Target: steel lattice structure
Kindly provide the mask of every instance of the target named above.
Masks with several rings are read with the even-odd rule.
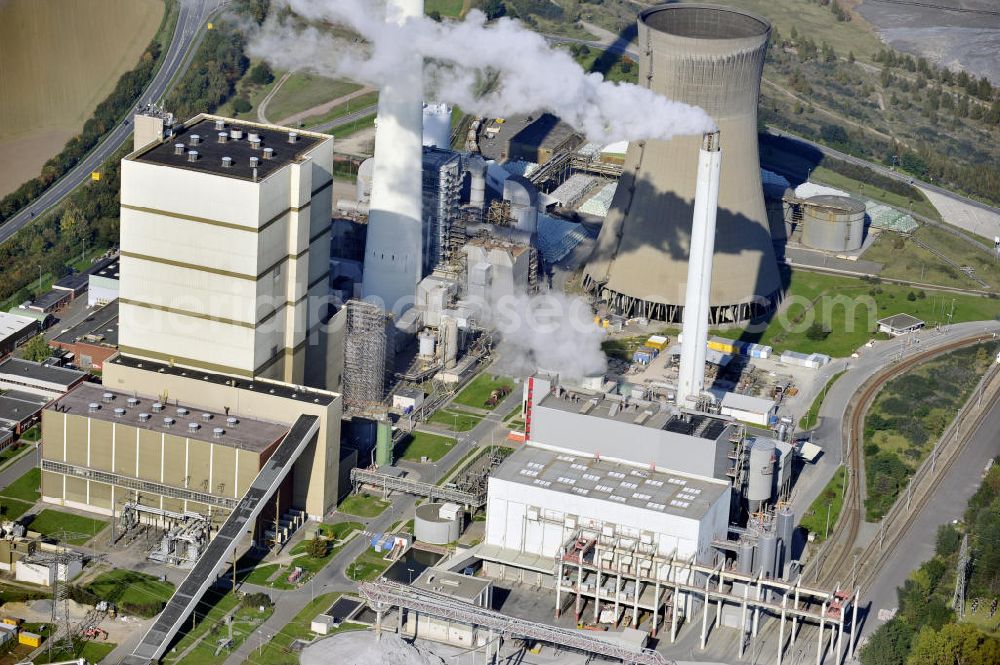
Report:
[[[378,305],[358,300],[351,300],[346,303],[347,315],[345,341],[345,355],[343,387],[344,403],[348,408],[360,409],[382,403],[385,391],[386,329],[385,315]]]

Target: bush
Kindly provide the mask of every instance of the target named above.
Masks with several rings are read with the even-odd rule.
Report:
[[[245,607],[257,608],[262,606],[266,608],[273,606],[273,602],[267,593],[260,592],[246,594],[241,600],[241,604]]]
[[[324,538],[319,537],[306,541],[305,546],[305,550],[309,556],[317,559],[325,557],[328,551],[328,541]]]
[[[252,108],[252,106],[248,100],[242,97],[237,97],[233,102],[233,108],[236,113],[245,113],[249,112]]]
[[[274,79],[273,71],[267,62],[262,61],[253,67],[250,72],[250,81],[257,85],[265,85],[271,83]]]
[[[814,322],[806,331],[806,337],[813,341],[821,341],[831,334],[831,330],[818,322]]]

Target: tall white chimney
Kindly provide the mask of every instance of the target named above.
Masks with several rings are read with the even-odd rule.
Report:
[[[719,192],[721,152],[719,146],[719,131],[704,134],[698,162],[684,312],[682,325],[683,341],[677,396],[677,405],[690,407],[695,406],[704,389],[705,366],[710,300],[710,294]]]
[[[370,206],[363,280],[363,295],[365,299],[378,298],[387,310],[404,311],[413,303],[416,284],[421,279],[422,172],[423,96],[423,63],[421,57],[411,57],[400,63],[393,80],[382,86],[379,97]],[[401,22],[424,15],[424,0],[387,0],[387,20]]]

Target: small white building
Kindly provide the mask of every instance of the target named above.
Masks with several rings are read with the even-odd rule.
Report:
[[[763,426],[768,426],[775,415],[778,405],[773,399],[762,398],[730,392],[711,390],[720,404],[720,413],[734,418],[741,421]]]
[[[392,404],[393,408],[404,413],[411,413],[420,407],[423,403],[425,399],[425,394],[421,389],[403,387],[396,391],[393,395],[393,400]]]
[[[924,321],[905,313],[902,313],[881,319],[877,321],[879,332],[886,333],[893,337],[908,334],[924,327],[925,323]]]
[[[82,557],[72,559],[66,563],[60,564],[45,562],[34,562],[29,559],[19,560],[15,566],[15,577],[17,581],[26,582],[46,586],[51,586],[57,577],[62,581],[67,582],[73,579],[82,572],[83,565]]]

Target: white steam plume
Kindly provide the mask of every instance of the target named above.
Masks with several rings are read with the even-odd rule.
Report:
[[[555,292],[531,296],[524,294],[500,297],[497,302],[479,308],[479,314],[487,324],[501,334],[498,364],[503,371],[516,375],[527,375],[539,369],[557,371],[563,379],[576,380],[596,374],[603,374],[607,368],[606,357],[601,348],[601,342],[605,336],[605,331],[594,323],[592,310],[583,298]]]
[[[422,57],[426,63],[427,98],[455,104],[467,112],[492,117],[549,111],[596,141],[668,139],[675,135],[700,134],[714,129],[714,121],[700,108],[670,100],[635,84],[606,82],[599,73],[586,73],[564,50],[552,48],[543,37],[504,17],[487,25],[484,13],[470,10],[465,20],[438,23],[425,17],[409,19],[402,23],[385,20],[384,5],[372,0],[283,0],[294,13],[308,22],[276,18],[286,13],[274,6],[266,23],[250,40],[249,53],[285,70],[306,70],[333,77],[348,77],[377,87],[392,79],[400,63]],[[315,25],[345,25],[363,38],[366,44],[355,43]],[[496,84],[485,94],[479,94],[485,76],[498,75]]]

